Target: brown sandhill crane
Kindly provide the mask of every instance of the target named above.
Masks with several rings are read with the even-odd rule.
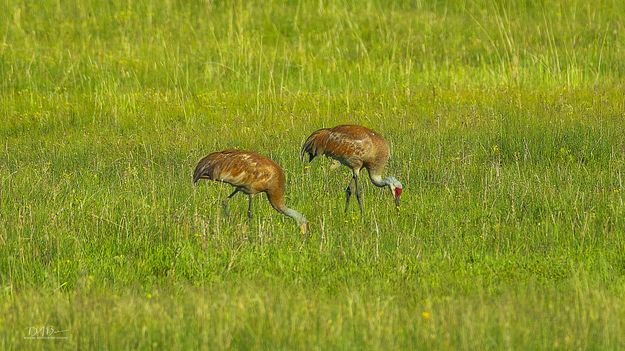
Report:
[[[338,161],[352,170],[353,175],[346,189],[346,204],[345,211],[347,212],[351,195],[354,191],[362,214],[363,210],[358,182],[359,174],[362,168],[367,169],[371,182],[378,187],[388,187],[395,199],[395,204],[398,209],[403,186],[396,178],[391,176],[382,178],[382,173],[390,156],[390,150],[388,142],[377,132],[359,125],[340,125],[335,127],[319,129],[310,135],[302,146],[301,153],[301,159],[308,153],[310,162],[317,156],[324,155]]]
[[[269,202],[275,210],[294,219],[297,223],[302,233],[306,233],[308,229],[308,223],[305,217],[300,213],[287,207],[284,200],[285,180],[285,174],[281,167],[273,160],[255,152],[230,149],[209,154],[200,160],[195,169],[193,179],[194,184],[201,179],[207,179],[231,184],[235,189],[222,203],[225,212],[228,213],[228,202],[237,192],[242,192],[248,195],[248,218],[252,219],[252,195],[262,192],[266,193]]]

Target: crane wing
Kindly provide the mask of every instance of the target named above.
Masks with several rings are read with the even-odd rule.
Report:
[[[264,190],[277,174],[278,179],[281,173],[278,166],[272,161],[255,153],[239,150],[226,150],[224,151],[212,153],[200,160],[194,172],[193,179],[194,183],[201,179],[206,179],[225,182],[237,187],[241,187],[248,190],[253,193]]]
[[[362,158],[371,147],[372,143],[370,137],[365,134],[356,135],[339,130],[331,129],[320,129],[311,134],[303,145],[300,154],[302,160],[307,153],[309,156],[309,161],[312,161],[316,156],[325,155],[340,161],[345,159]]]

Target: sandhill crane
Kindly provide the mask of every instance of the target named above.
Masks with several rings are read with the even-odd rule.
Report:
[[[367,169],[371,182],[378,187],[388,187],[395,199],[395,204],[398,209],[403,186],[396,178],[391,176],[382,178],[382,173],[390,156],[390,149],[388,143],[379,133],[365,127],[357,125],[340,125],[335,127],[319,129],[310,135],[302,146],[301,153],[302,160],[307,153],[311,162],[316,156],[325,155],[352,169],[353,176],[346,189],[346,202],[345,211],[347,212],[351,195],[354,191],[362,214],[363,210],[358,182],[359,173],[362,168]]]
[[[242,192],[248,195],[248,218],[252,219],[252,195],[262,192],[266,193],[269,202],[275,210],[294,219],[297,223],[302,233],[306,233],[308,229],[308,223],[305,217],[300,213],[287,207],[284,200],[285,180],[285,174],[281,167],[273,160],[255,152],[230,149],[209,154],[200,160],[195,169],[193,179],[194,184],[201,179],[207,179],[231,184],[235,189],[222,203],[225,212],[228,213],[228,202],[237,192]]]

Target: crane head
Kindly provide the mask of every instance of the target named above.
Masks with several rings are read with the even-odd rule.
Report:
[[[396,187],[394,191],[395,201],[396,207],[399,207],[400,205],[400,197],[403,190],[404,189],[400,187]]]
[[[388,177],[387,183],[389,184],[389,187],[393,196],[394,196],[395,202],[396,207],[399,209],[400,203],[400,199],[403,188],[402,184],[396,178],[392,177]]]
[[[302,235],[305,235],[308,231],[309,227],[308,222],[302,222],[299,227]]]

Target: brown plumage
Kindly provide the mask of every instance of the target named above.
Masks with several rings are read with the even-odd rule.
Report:
[[[378,187],[389,187],[395,199],[396,206],[399,206],[401,192],[403,187],[401,183],[393,177],[382,178],[382,174],[390,156],[390,148],[388,143],[381,134],[363,126],[355,125],[340,125],[335,127],[319,129],[310,135],[302,146],[301,153],[303,159],[307,153],[311,162],[317,156],[324,155],[338,161],[352,170],[353,175],[346,189],[346,212],[347,210],[352,192],[355,192],[361,212],[363,211],[358,183],[359,172],[363,168],[367,169],[371,182]]]
[[[284,200],[285,182],[285,174],[281,167],[273,160],[255,152],[230,149],[209,154],[199,161],[194,171],[193,182],[195,183],[201,179],[207,179],[231,184],[235,189],[222,203],[226,214],[228,210],[228,200],[240,191],[249,195],[248,217],[252,218],[252,195],[263,192],[267,195],[268,200],[275,210],[296,220],[302,232],[306,233],[308,226],[307,221],[302,214],[285,206]]]

